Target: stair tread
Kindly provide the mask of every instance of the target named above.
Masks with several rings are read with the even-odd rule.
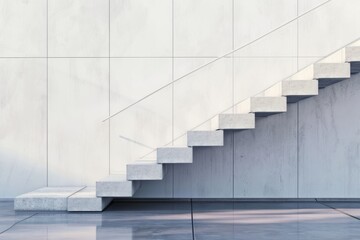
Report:
[[[67,210],[67,198],[79,191],[85,187],[45,187],[17,196],[14,201],[14,206],[15,210],[41,210],[58,211],[62,211]]]
[[[67,200],[68,201],[67,206],[67,210],[70,211],[102,211],[112,200],[112,198],[108,198],[98,197],[96,195],[96,188],[94,187],[86,187],[70,196]]]
[[[130,182],[132,181],[128,181],[126,177],[126,174],[112,174],[108,176],[97,181],[98,182]]]

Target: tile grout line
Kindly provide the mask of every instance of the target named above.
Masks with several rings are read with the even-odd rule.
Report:
[[[116,59],[149,59],[166,58],[170,59],[173,58],[172,56],[150,56],[152,57],[146,56],[125,56],[119,57],[121,56],[115,57],[117,56],[105,57],[100,57],[92,56],[94,57],[76,56],[55,56],[49,57],[51,56],[38,57],[34,56],[26,57],[2,56],[0,59],[47,59],[45,58],[54,59],[63,59],[63,58],[67,59],[71,58],[80,59],[109,59],[107,58]],[[325,56],[227,56],[223,58],[247,58],[251,59],[262,58],[298,58],[322,58]],[[174,56],[174,58],[174,59],[179,58],[190,58],[194,59],[213,58],[219,58],[216,56]]]
[[[32,214],[32,215],[25,218],[14,223],[8,228],[4,230],[1,232],[0,233],[1,234],[5,233],[6,232],[11,229],[18,224],[35,216],[36,215],[40,213],[36,213]]]
[[[329,205],[322,202],[318,201],[318,199],[315,199],[317,203],[318,203],[329,208],[334,210],[345,215],[355,219],[358,220],[360,220],[360,218],[357,217],[347,213],[343,211]]]

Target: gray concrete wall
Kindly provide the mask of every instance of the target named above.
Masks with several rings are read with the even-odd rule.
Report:
[[[331,198],[360,198],[360,106],[360,75],[353,75],[351,79],[320,90],[319,95],[288,106],[288,112],[257,120],[255,130],[240,131],[234,132],[230,131],[225,134],[225,147],[197,148],[194,152],[194,164],[177,165],[170,169],[165,180],[144,183],[135,197],[196,198]]]

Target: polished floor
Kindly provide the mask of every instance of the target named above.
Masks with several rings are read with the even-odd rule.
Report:
[[[13,202],[0,202],[0,239],[10,240],[15,239],[39,240],[46,239],[56,240],[77,239],[118,239],[122,240],[139,239],[167,239],[180,240],[202,239],[206,240],[247,239],[271,239],[282,240],[299,239],[303,240],[310,239],[332,239],[337,240],[360,239],[360,202],[251,202],[223,202],[183,201],[181,202],[114,202],[102,213],[32,212],[13,212]]]

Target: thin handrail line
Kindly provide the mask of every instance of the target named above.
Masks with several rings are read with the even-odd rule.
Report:
[[[194,130],[209,121],[216,117],[217,115],[222,114],[231,109],[249,97],[245,98],[237,101],[229,107],[215,114],[193,127],[188,130],[184,133],[181,134],[173,139],[173,141],[175,141],[182,137],[186,135],[188,131],[190,131]],[[347,46],[360,40],[360,38],[356,38],[358,39],[349,42],[342,46],[338,48],[334,51],[327,55],[322,57],[313,63],[310,64],[296,71],[299,72],[314,64],[319,62]],[[255,96],[267,90],[272,87],[274,84],[273,82],[271,85],[265,88],[265,90],[261,90],[261,91],[254,95]],[[279,82],[283,81],[294,75],[294,73],[292,73],[287,76],[281,79]],[[145,157],[154,152],[155,151],[152,151],[140,157],[140,159]],[[169,141],[162,146],[166,146],[171,143]]]
[[[211,65],[211,64],[220,60],[227,56],[232,54],[239,50],[240,50],[250,45],[267,36],[272,33],[289,24],[297,20],[307,14],[319,8],[332,1],[334,0],[329,0],[307,11],[287,22],[277,27],[263,35],[245,44],[240,47],[229,52],[203,65],[178,78],[171,82],[148,94],[131,104],[117,112],[109,116],[102,121],[104,122],[127,110],[128,109],[158,92],[188,76],[206,67],[207,66]]]

